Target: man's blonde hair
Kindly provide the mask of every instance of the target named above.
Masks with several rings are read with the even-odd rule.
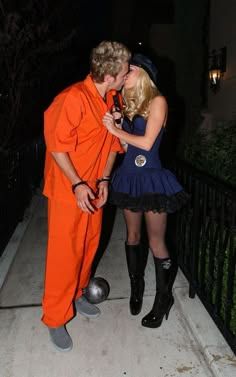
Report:
[[[132,120],[133,116],[137,114],[141,115],[145,118],[147,118],[149,114],[149,107],[152,100],[155,96],[161,95],[159,91],[145,70],[139,67],[140,71],[137,82],[135,87],[131,89],[123,89],[123,93],[124,99],[126,106],[124,112],[127,117]]]
[[[103,41],[96,47],[92,50],[90,58],[90,71],[93,78],[95,82],[100,83],[104,82],[104,77],[108,74],[115,78],[122,69],[122,64],[127,62],[131,59],[131,54],[128,48],[124,44],[114,41]]]

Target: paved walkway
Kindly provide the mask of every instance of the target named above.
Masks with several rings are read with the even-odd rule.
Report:
[[[201,377],[217,376],[232,377],[236,375],[236,359],[197,297],[193,300],[188,298],[188,284],[180,271],[178,275],[174,287],[175,304],[167,321],[158,329],[148,329],[141,326],[141,318],[152,307],[154,292],[154,267],[150,256],[146,272],[146,285],[144,303],[142,313],[135,317],[130,315],[128,309],[129,284],[123,247],[125,234],[124,224],[121,212],[117,212],[111,238],[97,269],[96,275],[107,279],[111,288],[109,299],[99,305],[103,315],[94,321],[77,316],[67,325],[75,346],[70,353],[61,353],[55,350],[49,341],[47,329],[40,321],[41,313],[40,301],[42,296],[46,237],[46,218],[45,201],[40,194],[33,199],[31,207],[27,212],[25,219],[18,227],[0,261],[0,306],[5,308],[0,311],[0,377]],[[110,218],[107,226],[111,225]]]

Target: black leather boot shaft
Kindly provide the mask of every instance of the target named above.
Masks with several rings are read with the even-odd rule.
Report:
[[[174,302],[174,299],[172,293],[172,285],[173,281],[172,276],[172,266],[170,258],[161,259],[154,257],[155,270],[156,276],[156,294],[152,310],[142,319],[142,325],[146,327],[155,328],[160,326],[165,315],[167,320],[168,318],[169,312]]]
[[[148,248],[144,248],[141,244],[135,245],[131,245],[125,244],[127,264],[131,285],[130,309],[131,315],[136,315],[140,313],[142,307],[143,297],[145,287],[144,276],[144,272],[146,267],[148,255]]]

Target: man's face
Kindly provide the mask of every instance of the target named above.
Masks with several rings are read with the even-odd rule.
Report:
[[[127,75],[129,71],[129,64],[127,63],[123,63],[122,65],[122,69],[116,77],[112,85],[112,89],[120,90],[123,86]]]

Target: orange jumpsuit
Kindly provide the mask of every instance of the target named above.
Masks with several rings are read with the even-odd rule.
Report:
[[[44,195],[48,197],[48,238],[42,320],[48,327],[58,327],[69,321],[74,316],[73,300],[81,296],[83,288],[87,286],[90,276],[91,267],[98,245],[100,236],[102,216],[102,209],[96,210],[94,214],[85,213],[78,207],[71,189],[71,183],[58,166],[52,156],[50,152],[67,152],[80,178],[88,182],[89,186],[96,192],[96,180],[103,176],[104,169],[110,152],[122,152],[122,148],[118,139],[111,135],[102,124],[102,117],[108,109],[89,75],[85,80],[73,85],[65,90],[56,97],[45,113],[45,126],[46,154]]]

